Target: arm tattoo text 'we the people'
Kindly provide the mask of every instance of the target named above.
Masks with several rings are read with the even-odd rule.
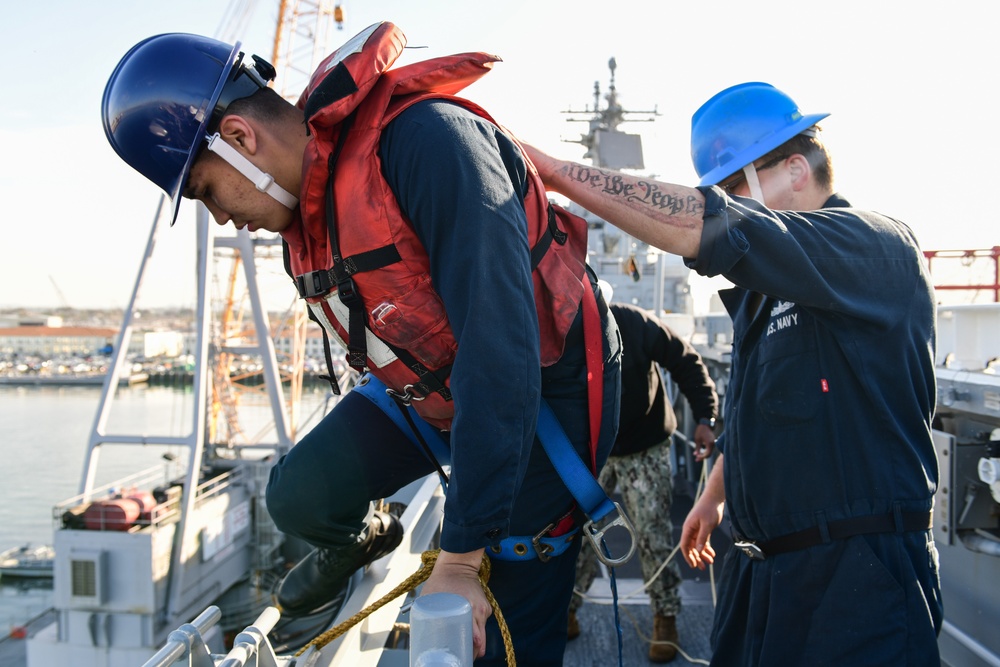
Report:
[[[641,203],[672,214],[684,213],[687,203],[685,199],[664,191],[657,183],[640,180],[630,184],[622,174],[576,164],[566,166],[565,172],[568,178],[610,195],[621,198],[632,204]]]

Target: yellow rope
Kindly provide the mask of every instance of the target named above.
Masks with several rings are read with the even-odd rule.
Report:
[[[318,636],[299,650],[295,655],[297,657],[313,646],[318,650],[325,646],[386,604],[401,595],[414,590],[430,576],[440,550],[432,550],[421,553],[422,567],[380,599],[343,622]],[[512,639],[507,625],[497,602],[487,584],[489,579],[491,564],[489,558],[484,554],[479,573],[479,579],[485,595],[492,609],[498,624],[504,641],[506,657],[508,667],[516,667]]]

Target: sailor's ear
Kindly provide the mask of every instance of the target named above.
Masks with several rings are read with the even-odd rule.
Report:
[[[802,154],[793,154],[787,158],[789,172],[791,176],[793,189],[797,191],[804,189],[808,185],[811,174],[811,167],[807,159]]]
[[[255,154],[257,148],[256,143],[256,132],[252,124],[243,117],[238,115],[232,114],[223,117],[219,125],[219,133],[222,138],[242,152],[249,155]]]

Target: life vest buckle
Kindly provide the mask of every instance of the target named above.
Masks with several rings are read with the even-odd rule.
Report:
[[[615,513],[601,518],[601,524],[599,528],[592,519],[587,521],[583,527],[583,534],[590,542],[600,560],[608,567],[615,567],[629,561],[634,554],[636,547],[635,529],[626,514],[622,509],[619,503],[614,502]],[[602,548],[605,534],[613,527],[620,527],[625,529],[629,537],[629,545],[626,555],[616,558]],[[607,521],[607,516],[614,516],[613,520]]]
[[[294,279],[299,295],[303,298],[320,296],[326,294],[333,287],[334,283],[329,271],[319,270],[296,276]]]

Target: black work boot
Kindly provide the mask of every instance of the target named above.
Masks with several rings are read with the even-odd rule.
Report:
[[[570,611],[568,615],[567,634],[567,640],[572,640],[578,637],[581,632],[579,623],[575,611]]]
[[[294,617],[307,615],[323,611],[339,598],[352,574],[360,568],[388,554],[400,544],[403,536],[403,527],[395,516],[385,512],[375,511],[365,535],[357,544],[338,548],[316,548],[300,561],[282,578],[275,596],[275,603],[283,615]]]

